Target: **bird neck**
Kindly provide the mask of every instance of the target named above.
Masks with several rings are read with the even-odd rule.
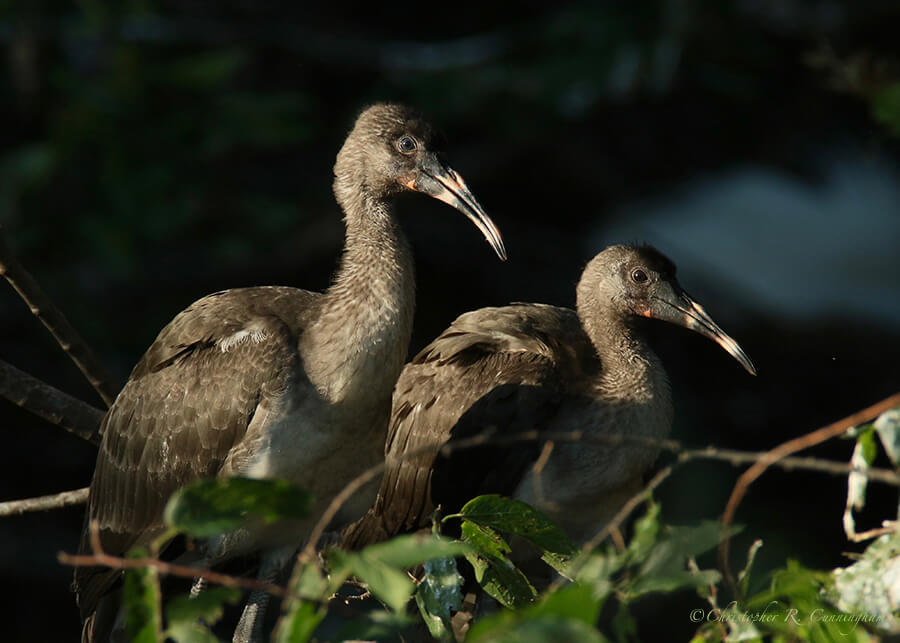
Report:
[[[671,407],[669,384],[661,361],[645,340],[640,331],[634,324],[616,315],[601,316],[591,315],[583,323],[602,365],[595,379],[595,386],[609,399],[645,404],[654,404],[665,410]]]
[[[370,397],[374,405],[388,399],[404,363],[411,335],[415,296],[414,289],[414,272],[411,250],[389,203],[358,190],[351,201],[338,197],[346,213],[346,242],[340,265],[332,284],[325,293],[318,318],[301,338],[301,349],[310,379],[322,395],[331,402],[351,401],[358,405]]]

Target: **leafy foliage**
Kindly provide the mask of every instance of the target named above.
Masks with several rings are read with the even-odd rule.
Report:
[[[411,535],[399,537],[387,542],[369,546],[358,553],[346,552],[336,549],[329,552],[328,558],[330,565],[332,584],[352,576],[357,577],[366,584],[373,593],[395,611],[402,611],[414,592],[416,587],[403,570],[427,560],[451,557],[468,553],[471,549],[463,543],[458,543],[432,536],[424,537]]]
[[[300,519],[306,517],[310,501],[310,495],[284,480],[268,480],[234,477],[226,479],[214,479],[202,480],[189,484],[174,494],[167,504],[164,513],[164,519],[167,525],[197,538],[208,537],[238,528],[251,516],[268,523],[288,519]]]
[[[274,640],[278,643],[303,643],[311,638],[315,629],[324,618],[327,612],[323,609],[310,602],[297,600],[290,603],[279,622],[275,634]]]
[[[521,571],[506,556],[511,550],[506,541],[493,529],[470,522],[464,522],[462,529],[462,540],[475,548],[474,552],[467,554],[466,558],[474,570],[476,580],[488,594],[505,606],[514,607],[528,604],[536,595],[536,590]]]
[[[872,642],[876,631],[899,631],[900,535],[887,532],[872,543],[853,565],[831,571],[811,570],[794,560],[771,572],[764,588],[749,596],[720,603],[728,591],[718,570],[700,568],[696,559],[739,530],[706,520],[693,525],[664,525],[660,505],[651,501],[634,524],[630,541],[621,551],[610,545],[584,553],[543,513],[516,500],[489,495],[473,499],[458,513],[442,520],[461,520],[459,541],[434,534],[406,535],[353,552],[332,549],[326,552],[327,574],[318,561],[298,562],[272,639],[281,643],[302,643],[313,639],[329,614],[330,601],[352,577],[386,608],[369,610],[340,624],[334,637],[369,640],[392,639],[417,624],[411,598],[433,638],[449,641],[453,633],[452,615],[462,606],[460,560],[468,561],[481,588],[504,607],[477,618],[465,638],[471,642],[567,640],[590,643],[639,640],[639,627],[633,611],[646,597],[691,591],[705,608],[691,609],[690,620],[697,625],[694,641],[829,641]],[[166,513],[171,526],[193,535],[209,535],[233,528],[251,516],[267,521],[303,517],[308,499],[305,493],[282,484],[238,479],[191,485],[174,496]],[[222,588],[207,589],[196,598],[174,597],[167,602],[164,628],[157,574],[152,568],[126,572],[125,595],[128,634],[135,641],[173,640],[179,643],[216,641],[210,627],[221,618],[225,603],[236,603],[241,592]],[[879,455],[879,445],[891,460],[896,448],[900,409],[854,431],[854,461],[863,472]],[[511,560],[510,535],[522,540],[559,576],[548,586],[533,583]],[[744,594],[752,586],[753,562],[762,542],[755,542],[738,580]],[[866,496],[855,471],[848,479],[848,493],[862,509]]]
[[[423,618],[432,636],[439,639],[449,637],[451,628],[450,620],[453,613],[461,609],[462,599],[460,589],[463,579],[459,573],[454,559],[449,557],[443,557],[424,562],[424,572],[415,595],[416,603]]]
[[[482,495],[469,502],[461,509],[460,513],[444,519],[459,517],[463,519],[463,526],[474,524],[486,529],[507,532],[522,537],[534,546],[542,554],[542,559],[559,572],[564,573],[567,563],[578,550],[562,529],[552,521],[542,512],[522,502],[494,495]]]
[[[161,639],[162,625],[160,611],[160,590],[157,572],[151,568],[126,570],[124,581],[124,603],[126,607],[126,618],[125,625],[126,633],[130,640],[136,643],[153,643]],[[146,551],[142,549],[135,549],[132,553],[132,557],[142,557],[146,555]]]
[[[195,596],[178,596],[168,601],[166,607],[167,627],[166,636],[180,643],[203,643],[217,640],[209,628],[221,619],[226,604],[236,604],[243,594],[238,589],[220,587],[209,588]]]

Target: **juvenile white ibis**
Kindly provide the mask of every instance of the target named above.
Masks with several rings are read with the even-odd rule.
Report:
[[[414,304],[414,275],[411,251],[395,216],[392,201],[401,192],[418,191],[453,205],[476,225],[502,260],[507,257],[500,233],[463,181],[431,148],[433,130],[417,113],[399,105],[377,104],[361,113],[335,160],[334,194],[345,214],[346,244],[334,281],[324,294],[287,287],[262,287],[228,290],[207,296],[177,315],[161,332],[144,355],[102,422],[102,441],[91,486],[81,551],[90,551],[87,529],[89,519],[99,522],[101,544],[107,553],[122,554],[135,545],[146,545],[163,531],[161,513],[171,493],[194,479],[219,476],[281,477],[307,488],[316,498],[309,520],[291,530],[280,527],[242,531],[209,544],[207,558],[210,563],[253,551],[272,550],[271,560],[283,560],[301,543],[316,517],[347,482],[382,458],[393,387],[404,363],[411,332]],[[83,641],[107,640],[120,607],[112,589],[120,577],[119,571],[96,567],[76,569],[74,585],[83,622]],[[346,510],[339,519],[346,521],[362,515],[372,498]]]
[[[436,506],[446,515],[479,494],[498,493],[552,509],[549,513],[577,540],[586,540],[600,529],[641,485],[643,475],[656,459],[657,450],[634,442],[613,445],[584,442],[556,443],[542,470],[538,494],[532,467],[540,453],[540,445],[527,443],[459,450],[446,457],[438,455],[438,447],[402,461],[402,455],[493,429],[495,435],[510,435],[530,431],[583,431],[588,434],[623,434],[663,439],[671,430],[673,411],[668,381],[661,362],[641,336],[640,325],[646,317],[675,323],[713,339],[751,374],[756,372],[748,356],[677,283],[674,264],[652,247],[610,246],[588,263],[577,287],[577,311],[541,304],[518,304],[497,308],[485,308],[461,315],[406,366],[397,383],[385,452],[387,468],[375,503],[365,516],[344,531],[344,547],[356,548],[428,525]]]

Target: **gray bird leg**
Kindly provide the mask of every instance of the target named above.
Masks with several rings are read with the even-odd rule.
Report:
[[[264,630],[265,610],[272,595],[261,590],[253,590],[249,595],[240,619],[233,636],[233,643],[262,643],[264,639]],[[274,583],[286,565],[292,558],[297,548],[293,546],[288,546],[268,551],[262,558],[257,576],[257,580],[268,583]]]
[[[199,577],[195,579],[195,580],[191,588],[190,593],[190,598],[193,599],[197,598],[201,592],[205,590],[207,586],[207,580],[203,577]]]

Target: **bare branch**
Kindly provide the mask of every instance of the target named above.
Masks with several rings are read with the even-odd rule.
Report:
[[[618,529],[624,521],[638,505],[646,501],[654,490],[672,474],[677,464],[673,464],[658,471],[642,490],[631,497],[616,514],[608,524],[582,546],[583,554],[588,554],[599,546],[603,541],[614,529]]]
[[[878,528],[874,528],[861,533],[855,533],[850,536],[849,539],[854,542],[862,542],[888,534],[894,533],[898,530],[898,525],[897,521],[893,521],[885,520],[882,527]]]
[[[554,448],[554,441],[548,440],[544,442],[540,455],[532,467],[533,477],[533,483],[535,491],[535,496],[538,506],[547,506],[551,504],[546,500],[544,492],[542,474],[545,467]]]
[[[34,279],[18,262],[5,240],[2,227],[0,225],[0,275],[4,276],[29,307],[32,313],[43,323],[60,345],[82,372],[106,404],[110,406],[116,397],[118,390],[103,366],[85,342],[47,296]]]
[[[884,412],[900,405],[900,392],[889,397],[866,408],[821,428],[786,442],[761,455],[751,467],[741,475],[734,487],[725,509],[722,520],[723,531],[730,525],[738,506],[752,483],[770,466],[779,462],[791,459],[786,456],[804,449],[816,445],[843,434],[850,428],[868,421]],[[719,562],[725,577],[737,596],[740,596],[740,589],[731,572],[728,560],[730,538],[726,537],[719,545]],[[869,475],[866,470],[858,470],[861,474],[870,479],[878,479]],[[852,467],[847,467],[850,471],[857,470]]]
[[[86,503],[89,489],[85,487],[80,489],[62,492],[56,494],[19,500],[8,501],[0,503],[0,517],[19,515],[28,512],[46,511]]]
[[[90,528],[91,555],[73,555],[62,552],[58,552],[58,559],[61,564],[72,566],[99,566],[125,570],[132,569],[151,568],[162,574],[192,579],[201,577],[209,581],[226,587],[253,590],[260,590],[281,597],[287,596],[285,589],[278,585],[248,578],[243,578],[219,573],[209,569],[171,563],[150,557],[126,558],[110,555],[103,551],[100,541],[97,521],[91,521]]]
[[[592,435],[580,431],[560,432],[544,432],[530,431],[509,436],[498,436],[491,430],[467,439],[426,446],[403,454],[396,459],[401,461],[429,452],[438,452],[449,454],[455,451],[485,445],[507,445],[519,442],[540,441],[581,442],[614,446],[629,443],[635,443],[676,453],[680,464],[693,460],[706,459],[727,462],[733,465],[756,463],[768,456],[769,452],[749,452],[711,447],[688,449],[677,441],[616,434]],[[873,468],[860,469],[850,464],[808,457],[789,457],[769,464],[788,471],[803,470],[843,476],[855,472],[871,480],[900,487],[900,473],[891,469]],[[325,529],[344,503],[361,487],[383,471],[387,465],[383,462],[365,471],[349,483],[331,502],[311,533],[303,554],[305,561],[315,556],[315,548]],[[86,488],[76,491],[86,493]]]
[[[99,444],[99,429],[104,413],[100,410],[41,381],[0,359],[0,395],[24,409],[94,444]]]
[[[678,465],[684,461],[679,461],[660,470],[654,476],[643,488],[629,499],[603,528],[582,546],[582,551],[569,567],[566,575],[569,579],[574,578],[587,561],[591,552],[595,549],[609,536],[620,527],[623,521],[633,512],[636,507],[648,499],[653,491],[667,479]],[[550,592],[554,591],[566,582],[567,578],[560,576],[550,586]]]
[[[696,449],[687,449],[679,441],[620,434],[589,434],[579,430],[564,432],[544,432],[533,430],[507,436],[499,436],[490,428],[470,438],[442,443],[434,443],[402,454],[396,460],[401,461],[431,452],[438,452],[446,456],[454,451],[487,445],[506,445],[522,442],[542,441],[579,442],[616,446],[628,443],[667,450],[676,453],[679,465],[697,459],[709,459],[728,462],[734,465],[745,463],[758,463],[772,452],[749,452],[711,447]],[[892,470],[877,468],[860,469],[844,462],[836,462],[811,458],[785,457],[768,464],[787,470],[807,470],[839,475],[857,472],[873,480],[900,487],[900,473]],[[349,482],[332,500],[313,529],[301,555],[301,561],[311,560],[315,555],[316,546],[325,529],[344,503],[362,486],[384,471],[386,463],[382,462],[371,467]],[[619,513],[610,524],[614,527],[645,497],[644,492],[653,489],[648,487],[626,503],[622,510],[629,508],[619,519]],[[668,473],[657,481],[656,486],[665,479]]]

